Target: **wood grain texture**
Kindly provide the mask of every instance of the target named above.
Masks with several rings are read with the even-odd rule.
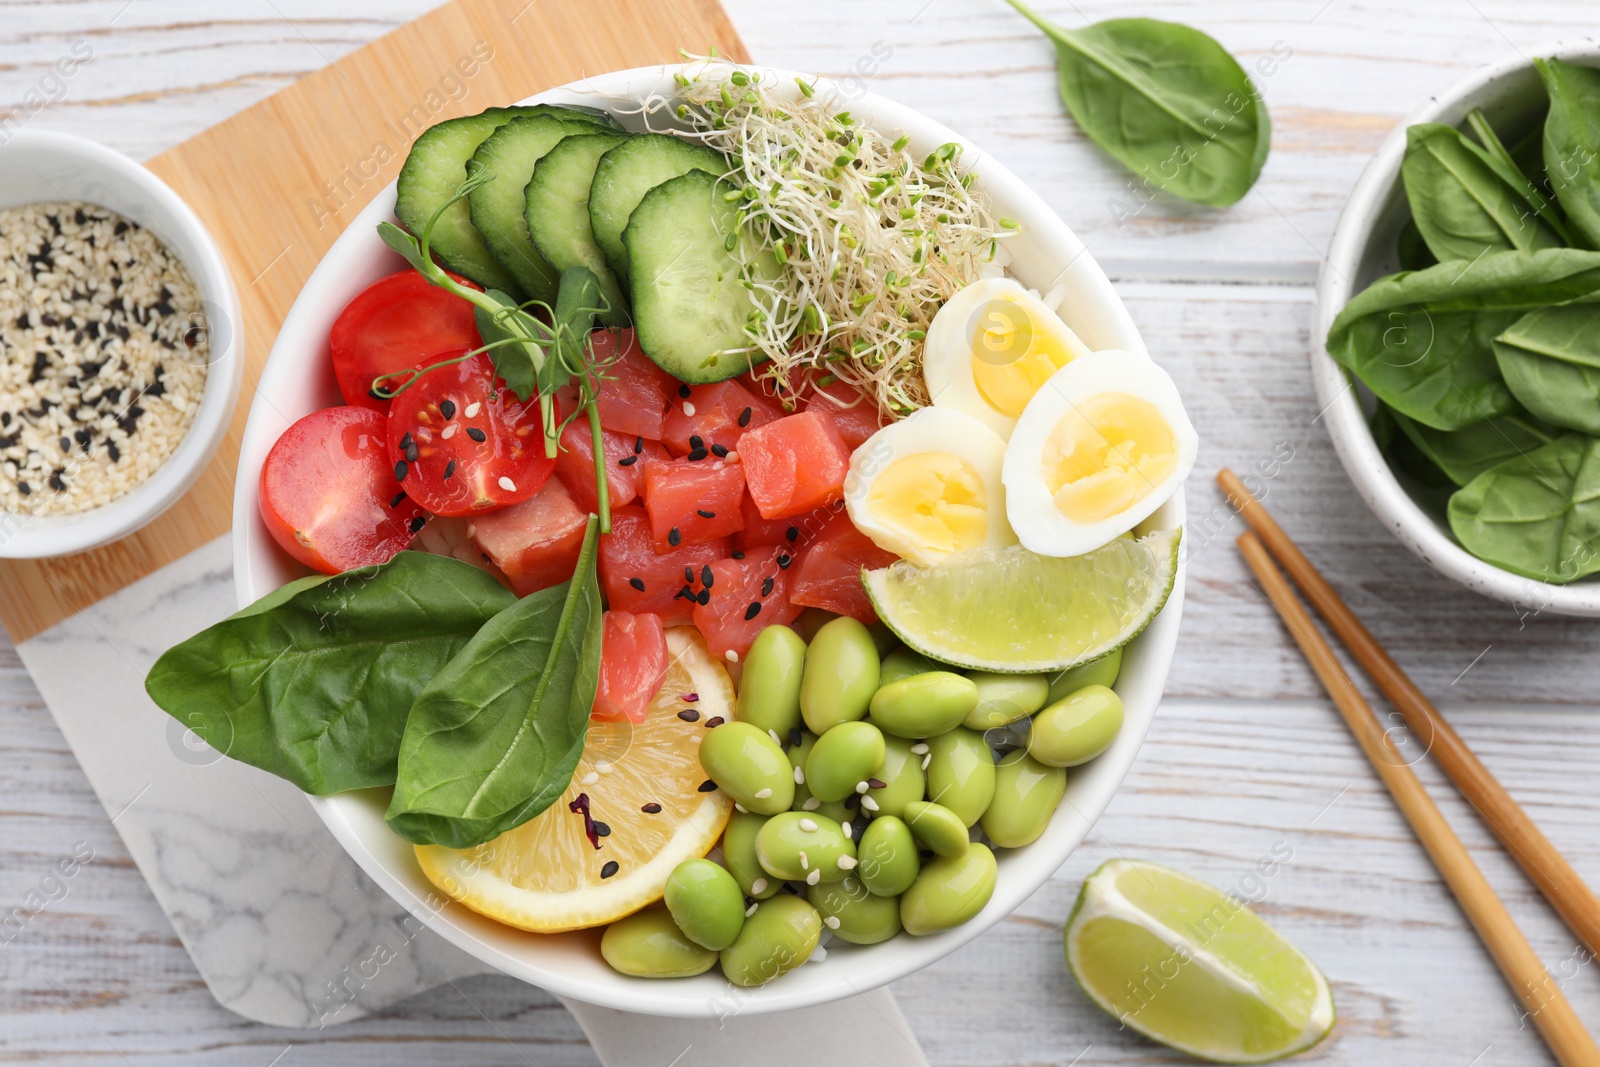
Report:
[[[1062,116],[1048,44],[998,0],[813,0],[803,5],[727,0],[732,20],[753,55],[769,63],[847,76],[880,40],[894,52],[864,84],[962,130],[1020,175],[1092,244],[1159,358],[1174,371],[1204,442],[1188,498],[1195,522],[1185,621],[1168,693],[1191,699],[1165,704],[1127,782],[1089,840],[1018,913],[960,952],[895,988],[934,1065],[998,1067],[1188,1063],[1121,1030],[1079,996],[1061,961],[1059,931],[1083,876],[1107,859],[1134,855],[1172,864],[1217,884],[1263,894],[1258,908],[1329,973],[1341,1015],[1333,1040],[1304,1062],[1348,1067],[1522,1067],[1551,1061],[1331,707],[1313,702],[1318,686],[1230,546],[1242,528],[1209,479],[1225,463],[1244,473],[1292,448],[1267,483],[1274,513],[1590,885],[1600,885],[1600,709],[1600,632],[1593,624],[1529,615],[1465,592],[1416,561],[1366,510],[1344,477],[1320,424],[1307,370],[1312,281],[1340,205],[1370,152],[1411,106],[1476,63],[1593,25],[1593,7],[1582,0],[1221,0],[1211,3],[1038,0],[1039,9],[1067,24],[1140,13],[1195,23],[1253,62],[1281,39],[1296,51],[1265,84],[1276,137],[1259,192],[1223,214],[1158,201],[1119,228],[1105,207],[1124,179]],[[537,989],[494,977],[442,988],[376,1018],[321,1032],[282,1032],[243,1023],[211,1002],[10,650],[0,652],[0,914],[18,906],[49,864],[87,840],[97,858],[0,953],[0,1061],[94,1064],[318,1065],[471,1063],[564,1067],[595,1062],[572,1020]],[[146,159],[424,12],[430,0],[259,0],[226,6],[195,0],[0,0],[0,101],[20,100],[77,38],[91,42],[96,57],[33,122],[97,138]],[[1424,762],[1423,780],[1582,1018],[1600,1026],[1600,977],[1573,939],[1449,786]],[[1293,852],[1269,879],[1256,872],[1277,846]]]
[[[453,0],[150,160],[148,165],[190,204],[211,231],[232,270],[242,305],[246,367],[241,401],[219,452],[187,495],[148,527],[110,546],[53,560],[0,561],[0,622],[15,642],[25,640],[98,599],[209,542],[229,530],[237,454],[254,387],[279,326],[314,267],[350,218],[397,174],[411,141],[432,123],[578,79],[585,73],[673,61],[682,47],[745,57],[742,47],[716,0]]]

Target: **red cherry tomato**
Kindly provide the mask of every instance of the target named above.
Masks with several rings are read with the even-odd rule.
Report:
[[[436,515],[456,516],[500,508],[529,499],[545,484],[555,467],[555,458],[546,456],[537,396],[523,403],[496,378],[489,356],[480,354],[465,361],[428,372],[393,400],[388,417],[388,444],[393,473],[413,500]],[[436,354],[429,363],[449,357]]]
[[[426,517],[396,482],[387,456],[385,417],[364,407],[342,406],[317,411],[296,422],[277,440],[265,460],[260,481],[260,510],[270,533],[284,550],[308,567],[330,574],[386,561],[407,545]]]
[[[390,402],[371,395],[372,381],[379,376],[425,366],[437,353],[449,350],[458,352],[481,345],[475,322],[473,304],[429,282],[410,268],[378,280],[354,298],[344,309],[330,331],[330,351],[336,379],[346,403],[384,411]],[[471,281],[455,278],[461,284],[478,289]]]

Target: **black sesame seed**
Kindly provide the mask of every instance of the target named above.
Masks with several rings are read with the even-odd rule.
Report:
[[[66,485],[61,476],[64,472],[64,468],[58,468],[51,473],[48,479],[48,484],[50,488],[58,492],[66,491]]]
[[[413,438],[412,434],[408,432],[399,440],[399,448],[403,451],[411,447],[413,443]]]
[[[17,485],[18,490],[21,495],[26,496],[31,495],[32,490],[29,484],[24,481],[19,481]]]
[[[715,518],[715,512],[713,511],[702,509],[697,509],[696,514],[703,518],[710,519]]]
[[[636,436],[633,450],[636,455],[642,453],[644,442],[643,436]]]
[[[714,781],[708,779],[700,784],[697,791],[704,793],[714,791],[718,788]]]
[[[737,420],[737,424],[742,428],[748,427],[752,417],[753,411],[751,407],[746,407],[741,412]]]
[[[788,736],[791,745],[797,747],[801,745],[803,741],[803,734],[799,727],[795,727],[790,729]]]
[[[690,461],[698,462],[704,460],[710,453],[704,448],[695,448],[685,457]]]
[[[874,777],[868,779],[868,786],[872,789],[881,789],[886,788],[887,783],[880,779]]]
[[[762,606],[759,602],[752,602],[747,608],[744,615],[745,620],[753,620],[759,613]]]
[[[634,590],[642,592],[645,588],[645,583],[640,577],[633,577],[629,579],[629,584]]]
[[[477,443],[485,443],[487,434],[482,430],[475,427],[468,427],[466,430],[467,436]]]
[[[704,587],[708,589],[712,588],[714,584],[714,572],[709,564],[702,567],[701,576],[701,580]]]
[[[777,565],[782,569],[786,570],[792,563],[792,557],[786,553],[780,553],[777,557]]]
[[[394,496],[389,503],[391,509],[398,507],[400,503],[406,499],[407,495],[405,491],[401,491]]]
[[[728,448],[720,444],[712,444],[710,451],[719,458],[723,458],[727,456],[729,452]]]
[[[120,461],[120,450],[114,442],[107,441],[107,448],[108,454],[113,463]]]
[[[689,439],[691,450],[696,450],[704,448],[704,442],[702,437],[698,435],[691,435]]]
[[[800,532],[798,527],[791,525],[785,530],[785,538],[792,544],[798,540]]]
[[[416,516],[410,521],[409,530],[412,534],[416,534],[422,529],[426,522],[426,516]]]
[[[418,447],[414,442],[404,448],[404,455],[407,460],[411,462],[416,462],[420,455]]]
[[[403,482],[409,470],[408,464],[404,459],[396,463],[394,470],[396,481]]]
[[[619,871],[620,867],[618,862],[613,860],[604,864],[599,875],[603,879],[607,879],[613,876]]]
[[[685,722],[696,722],[700,717],[700,713],[694,709],[686,709],[678,713],[678,717]]]
[[[618,460],[618,466],[623,467],[631,466],[637,462],[639,457],[636,455],[630,455]]]
[[[439,408],[440,412],[444,419],[448,420],[452,419],[457,409],[455,403],[448,399],[440,401]]]
[[[710,591],[706,589],[702,589],[694,598],[698,604],[704,606],[709,604],[710,600]]]
[[[661,812],[662,806],[656,802],[649,802],[641,806],[641,811],[648,814],[656,814]]]
[[[731,558],[738,560],[742,560],[747,556],[742,550],[736,550],[730,553]]]
[[[717,727],[725,723],[726,719],[721,716],[714,716],[706,720],[705,727],[709,729]]]
[[[680,398],[686,399],[690,397],[691,393],[690,387],[685,384],[680,384],[678,391]]]
[[[680,545],[682,540],[681,533],[678,527],[674,527],[669,531],[668,540],[670,545],[676,547]]]
[[[769,576],[763,580],[761,588],[761,594],[764,598],[772,594],[775,582],[774,577]]]
[[[596,820],[593,824],[595,834],[599,837],[606,837],[611,835],[611,829],[607,823]]]
[[[67,436],[63,436],[58,439],[59,450],[63,453],[69,452],[71,448],[71,441]]]
[[[843,802],[845,809],[854,810],[859,807],[860,801],[860,795],[853,792],[846,796]]]
[[[692,584],[695,580],[695,574],[692,566],[686,565],[684,571],[685,581]]]
[[[452,478],[456,468],[456,461],[452,459],[448,462],[443,475],[443,479],[446,480]]]
[[[784,891],[798,897],[802,895],[801,891],[793,882],[785,882],[782,887]]]
[[[689,586],[685,585],[675,594],[673,599],[686,599],[694,603],[696,599],[694,591]]]

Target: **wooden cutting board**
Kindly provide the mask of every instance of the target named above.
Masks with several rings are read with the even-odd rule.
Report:
[[[680,50],[705,55],[711,47],[742,62],[749,58],[717,0],[453,0],[149,161],[148,166],[175,189],[207,224],[231,267],[243,308],[246,367],[241,400],[224,443],[189,493],[153,524],[116,544],[77,555],[49,560],[0,561],[0,625],[19,643],[229,531],[238,448],[254,388],[282,321],[312,270],[349,221],[396,175],[412,140],[431,123],[512,102],[556,85],[612,70],[677,61]]]

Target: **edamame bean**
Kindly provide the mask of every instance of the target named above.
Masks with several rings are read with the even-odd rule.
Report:
[[[964,856],[951,858],[939,857],[925,864],[914,882],[900,899],[901,924],[906,932],[915,935],[924,935],[955,927],[973,918],[989,901],[996,883],[997,867],[993,853],[985,844],[973,842]]]
[[[1028,740],[1027,753],[1041,763],[1056,767],[1076,766],[1099,756],[1115,741],[1124,720],[1123,704],[1116,693],[1103,685],[1090,685],[1063,699],[1052,704],[1034,718]]]
[[[870,701],[872,721],[887,733],[911,739],[937,736],[961,724],[977,705],[979,697],[978,688],[972,681],[952,672],[936,670],[904,678],[877,689]]]
[[[804,667],[800,696],[802,716],[808,728],[820,735],[839,723],[862,719],[878,686],[880,663],[878,653],[871,635],[863,624],[849,617],[839,617],[828,622],[819,629],[809,645]]]
[[[939,804],[923,801],[915,801],[906,806],[904,820],[917,840],[941,857],[958,857],[965,854],[971,844],[967,826],[955,813]]]
[[[885,686],[895,681],[918,674],[938,670],[938,666],[931,660],[909,648],[903,646],[894,650],[883,658],[879,683],[880,687]]]
[[[1020,847],[1037,839],[1049,823],[1065,791],[1067,774],[1063,768],[1046,766],[1021,750],[1002,758],[997,767],[995,794],[981,821],[983,831],[995,845],[1002,847]]]
[[[1120,647],[1102,657],[1052,675],[1046,703],[1050,705],[1088,685],[1101,685],[1112,688],[1120,673],[1123,651]]]
[[[808,787],[812,795],[825,802],[842,800],[857,789],[858,784],[871,778],[883,767],[886,755],[886,743],[878,727],[866,722],[852,721],[837,724],[820,736],[807,759],[805,773]]]
[[[899,817],[887,816],[872,820],[862,832],[857,852],[858,863],[857,874],[869,892],[882,897],[896,897],[907,890],[917,878],[921,863],[917,847],[910,829]]]
[[[782,881],[771,877],[761,866],[756,852],[755,841],[760,829],[767,822],[767,817],[744,812],[734,811],[723,835],[722,846],[723,859],[745,896],[760,900],[769,898],[781,889]]]
[[[817,740],[816,735],[802,730],[800,734],[801,739],[799,745],[790,745],[785,749],[793,769],[799,773],[794,774],[796,781],[791,810],[814,810],[819,801],[813,803],[810,809],[805,805],[812,800],[812,794],[805,780],[805,770],[806,762]]]
[[[886,753],[882,766],[873,777],[884,784],[880,787],[870,787],[861,802],[871,799],[875,807],[868,809],[873,816],[893,815],[901,816],[907,804],[922,799],[926,791],[926,779],[922,766],[923,755],[911,752],[912,741],[892,736],[885,739]]]
[[[665,904],[673,919],[687,938],[706,949],[718,951],[733,943],[743,925],[745,905],[740,886],[727,870],[708,859],[696,858],[681,862],[669,876],[664,891]]]
[[[776,733],[781,739],[801,725],[799,697],[807,646],[795,631],[786,626],[772,625],[760,631],[743,660],[743,669],[736,707],[737,719]]]
[[[855,843],[845,835],[840,823],[814,813],[786,812],[772,817],[760,828],[755,841],[756,855],[763,869],[777,879],[804,881],[808,884],[838,881],[858,866]]]
[[[702,974],[718,961],[717,953],[694,943],[679,929],[670,913],[661,909],[648,909],[623,918],[609,925],[601,937],[601,955],[613,969],[630,976],[652,978],[677,978]]]
[[[713,782],[749,812],[771,815],[788,810],[793,802],[795,784],[792,766],[782,749],[765,731],[749,723],[735,721],[722,724],[706,732],[699,747],[699,756],[702,767]]]
[[[809,902],[819,911],[824,925],[839,939],[854,944],[869,945],[887,940],[901,931],[898,898],[872,895],[857,877],[847,877],[841,881],[809,887],[806,895]]]
[[[733,984],[746,987],[760,985],[779,977],[807,961],[817,946],[822,928],[821,916],[812,905],[800,897],[788,894],[781,895],[759,904],[753,914],[748,915],[736,941],[720,953],[720,960],[725,977]]]
[[[1049,690],[1048,677],[1043,675],[1000,674],[973,670],[966,675],[977,687],[979,695],[978,704],[964,720],[965,727],[980,731],[1006,725],[1032,714],[1045,705]]]
[[[992,800],[995,787],[995,768],[993,752],[982,734],[964,727],[959,727],[928,741],[929,761],[926,773],[928,798],[951,810],[969,827],[977,822]]]

